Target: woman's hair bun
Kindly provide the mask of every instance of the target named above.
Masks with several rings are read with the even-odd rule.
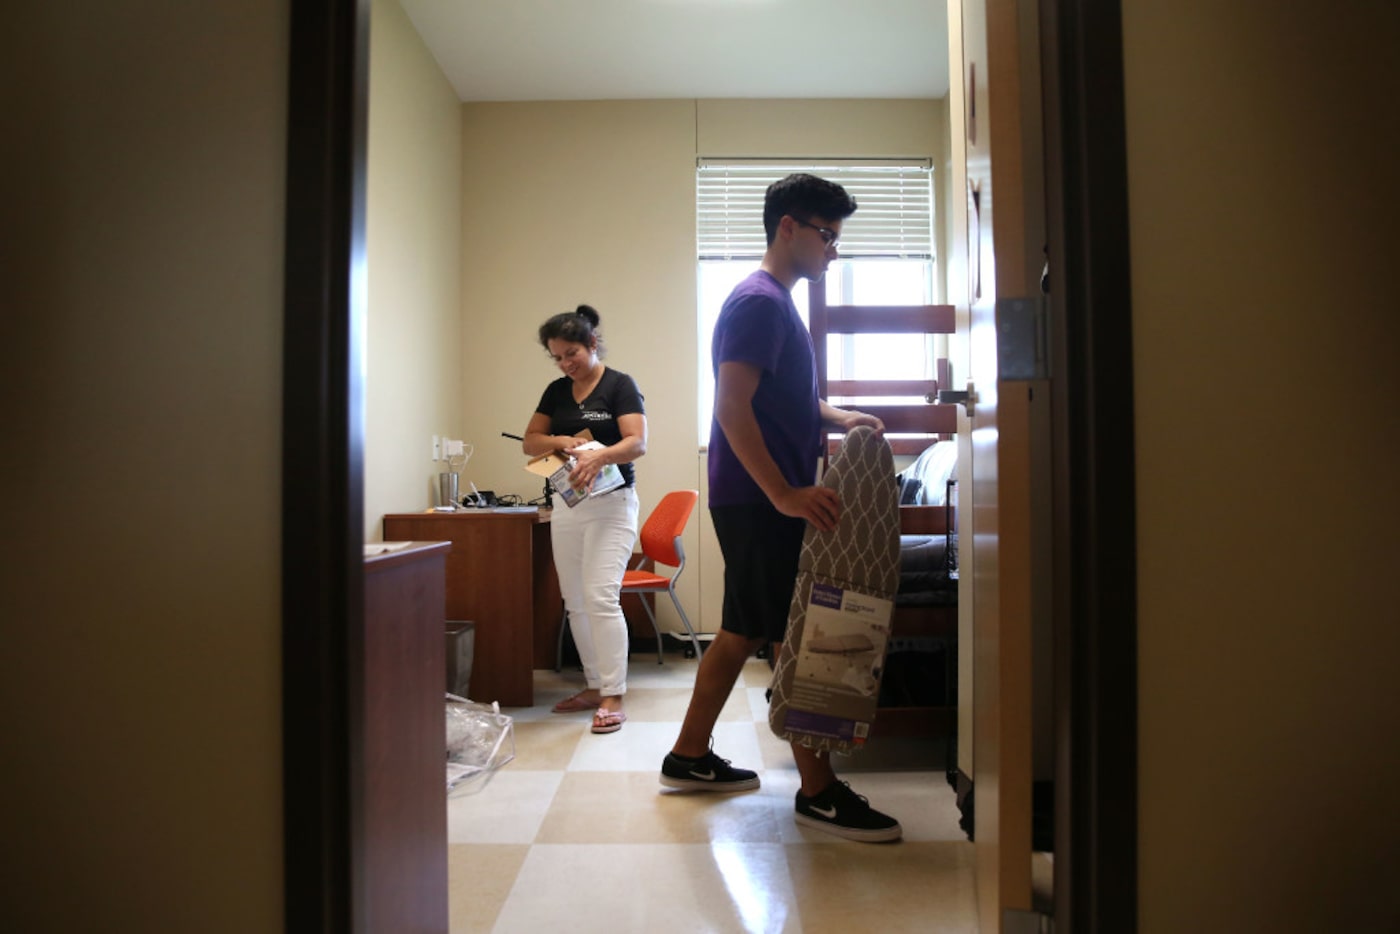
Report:
[[[576,307],[575,313],[589,322],[591,326],[596,328],[600,323],[600,317],[597,311],[589,305],[581,304]]]

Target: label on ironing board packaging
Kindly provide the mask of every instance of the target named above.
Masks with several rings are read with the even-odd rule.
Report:
[[[875,716],[887,642],[890,634],[893,601],[853,588],[814,581],[807,600],[800,644],[795,647],[795,672],[783,725],[786,730],[861,745],[865,740]]]

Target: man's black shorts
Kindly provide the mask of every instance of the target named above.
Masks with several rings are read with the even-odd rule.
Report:
[[[711,507],[710,513],[724,561],[724,593],[721,629],[748,638],[761,638],[771,642],[783,642],[806,524],[804,519],[784,516],[768,503],[750,505]]]

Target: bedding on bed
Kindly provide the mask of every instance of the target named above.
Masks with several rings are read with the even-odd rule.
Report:
[[[900,536],[900,582],[895,605],[910,606],[950,606],[957,604],[957,580],[950,577],[949,544],[956,550],[956,535],[905,534]],[[953,441],[941,441],[929,446],[898,476],[901,505],[945,506],[949,481],[956,478],[957,444]]]
[[[938,441],[926,448],[904,471],[897,475],[900,487],[900,505],[944,505],[948,480],[956,478],[957,445],[955,441]]]

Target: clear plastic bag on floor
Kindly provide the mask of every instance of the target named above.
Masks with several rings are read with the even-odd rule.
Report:
[[[476,786],[474,780],[487,775],[514,759],[515,753],[512,718],[500,712],[499,703],[483,704],[448,693],[446,697],[446,777],[448,794],[459,793]]]

